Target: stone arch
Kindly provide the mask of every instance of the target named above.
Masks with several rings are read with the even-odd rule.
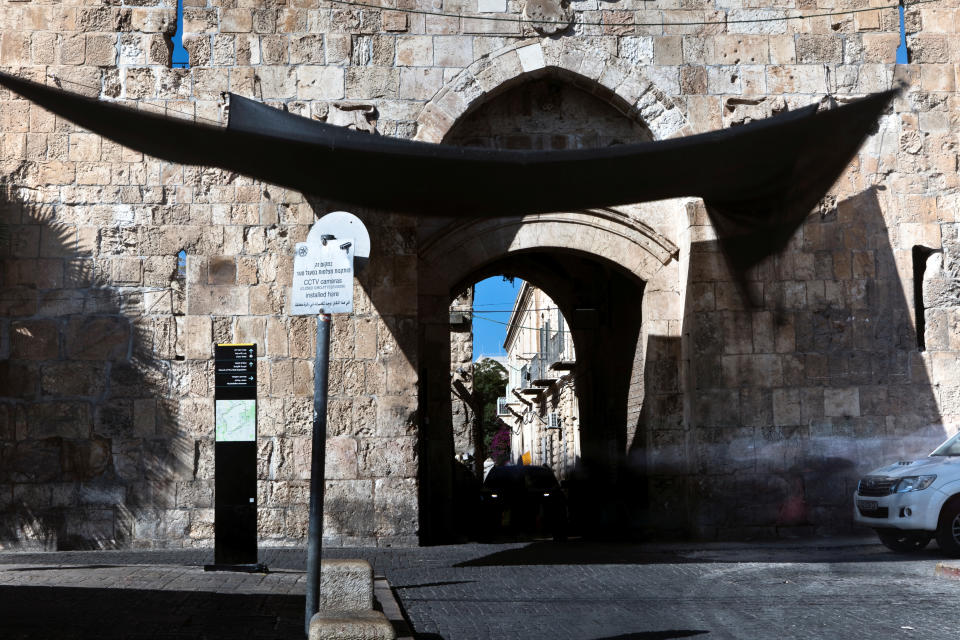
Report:
[[[420,259],[444,277],[432,280],[432,287],[439,291],[447,291],[482,266],[511,254],[532,250],[550,250],[573,251],[598,256],[617,264],[641,281],[647,282],[655,279],[661,268],[677,257],[679,249],[673,242],[650,226],[617,209],[600,209],[486,219],[473,219],[454,223],[436,233],[424,243],[420,251]]]
[[[630,426],[636,422],[635,408],[644,405],[644,367],[647,337],[663,317],[649,318],[645,309],[663,307],[658,296],[671,295],[679,301],[679,246],[644,220],[663,220],[663,212],[683,213],[687,202],[679,200],[640,206],[635,210],[601,209],[522,216],[456,221],[422,236],[418,257],[420,403],[421,533],[425,541],[442,541],[454,525],[444,520],[454,502],[447,473],[452,444],[448,430],[450,407],[449,377],[451,347],[448,309],[455,293],[481,279],[500,273],[512,273],[546,290],[566,315],[578,355],[577,396],[586,439],[581,441],[583,467],[577,466],[591,481],[589,495],[613,495],[608,489],[617,482],[634,438]],[[618,508],[612,497],[601,501],[584,500],[582,491],[577,504],[596,510],[578,521],[594,523],[599,528],[612,526]],[[671,320],[679,321],[681,310],[679,304],[671,306]],[[579,312],[594,312],[595,316],[578,316]]]
[[[517,275],[546,290],[565,315],[578,354],[577,395],[585,440],[581,440],[581,472],[599,487],[611,487],[623,469],[645,396],[644,375],[648,336],[680,325],[679,249],[674,239],[681,237],[689,203],[682,199],[624,207],[560,211],[535,215],[463,220],[436,220],[418,228],[418,342],[421,532],[423,541],[445,541],[454,529],[451,519],[453,434],[450,385],[451,349],[449,306],[456,295],[479,279],[500,273]],[[643,128],[633,140],[665,138],[686,133],[686,117],[643,74],[621,60],[563,40],[527,40],[506,47],[469,66],[440,91],[420,114],[418,136],[421,141],[452,142],[459,125],[489,116],[481,108],[517,98],[514,89],[537,92],[541,80],[572,86]],[[610,497],[595,515],[582,520],[610,527],[619,509]]]
[[[560,74],[578,86],[605,99],[629,117],[642,121],[649,129],[654,139],[665,139],[690,133],[686,117],[682,110],[637,67],[622,59],[596,50],[575,39],[529,39],[512,43],[472,63],[451,80],[424,106],[418,117],[417,140],[437,143],[441,142],[457,121],[477,105],[501,91],[525,80],[552,73]]]

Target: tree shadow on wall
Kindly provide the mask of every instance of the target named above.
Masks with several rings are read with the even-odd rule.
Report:
[[[688,369],[685,382],[690,424],[659,424],[662,409],[644,410],[632,447],[649,503],[648,519],[704,537],[758,537],[851,531],[851,498],[860,476],[883,463],[926,455],[945,435],[932,386],[919,359],[917,344],[876,186],[839,203],[834,211],[810,216],[784,253],[753,268],[748,284],[761,307],[746,309],[714,241],[692,245],[683,331]],[[674,349],[676,371],[680,370],[679,349]],[[650,390],[648,371],[647,400],[659,396]]]
[[[177,298],[176,257],[171,255],[167,286],[142,287],[145,265],[134,248],[139,229],[131,222],[109,227],[89,221],[108,210],[107,206],[49,204],[42,201],[43,192],[17,186],[30,166],[26,164],[0,184],[0,219],[8,230],[0,246],[2,277],[0,284],[0,548],[84,549],[124,546],[134,539],[185,538],[190,516],[171,517],[163,511],[173,507],[178,479],[189,479],[194,472],[194,448],[178,434],[171,362],[176,356],[176,311],[183,302]]]

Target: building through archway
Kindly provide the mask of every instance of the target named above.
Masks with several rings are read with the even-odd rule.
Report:
[[[567,319],[578,357],[575,375],[581,426],[581,490],[597,499],[581,500],[585,521],[600,529],[623,525],[624,499],[618,480],[626,476],[627,453],[643,400],[643,346],[650,331],[669,333],[669,322],[644,314],[644,300],[648,290],[658,297],[669,291],[679,299],[676,245],[652,225],[672,227],[683,215],[683,204],[674,201],[623,211],[570,212],[461,222],[421,231],[419,317],[421,332],[420,354],[421,410],[421,536],[428,541],[439,541],[450,535],[450,467],[453,460],[449,387],[450,357],[449,304],[462,289],[487,276],[501,274],[523,278],[549,293]],[[629,117],[612,105],[612,94],[600,86],[561,70],[548,70],[513,81],[471,106],[444,138],[447,143],[498,148],[585,148],[652,139],[649,129],[635,117]],[[493,188],[497,185],[475,185],[479,188]]]

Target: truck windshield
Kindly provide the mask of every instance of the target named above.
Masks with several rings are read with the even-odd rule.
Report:
[[[960,456],[960,433],[958,433],[941,445],[930,454],[932,456]]]

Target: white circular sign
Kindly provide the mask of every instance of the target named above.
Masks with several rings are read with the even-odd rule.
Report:
[[[321,242],[324,235],[331,235],[338,239],[351,239],[353,243],[354,269],[356,273],[360,272],[367,263],[370,253],[370,239],[368,231],[362,221],[354,214],[344,211],[333,211],[319,218],[308,234],[306,242],[312,244]]]

